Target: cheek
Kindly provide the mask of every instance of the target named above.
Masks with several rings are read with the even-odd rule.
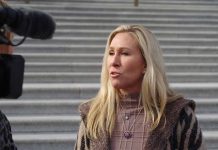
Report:
[[[130,74],[143,74],[144,68],[144,63],[143,63],[136,61],[128,61],[130,62],[126,62],[126,68],[125,66],[126,71]]]
[[[109,57],[108,57],[106,61],[106,66],[108,70],[110,66],[110,61],[111,61]]]
[[[134,68],[130,70],[129,69],[128,75],[127,73],[128,78],[134,80],[138,80],[142,78],[144,74],[143,73],[141,70],[142,69],[138,69]]]

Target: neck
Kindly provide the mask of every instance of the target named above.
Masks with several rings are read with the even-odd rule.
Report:
[[[131,91],[121,90],[120,91],[120,95],[128,95],[126,96],[130,95],[128,96],[135,95],[139,95],[140,94],[140,90]]]
[[[126,94],[122,93],[120,95],[121,99],[129,99],[138,100],[140,95],[139,93],[124,93]]]

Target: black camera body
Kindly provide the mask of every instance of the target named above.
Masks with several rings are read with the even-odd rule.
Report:
[[[24,74],[24,67],[25,61],[23,57],[19,55],[1,54],[0,55],[0,98],[10,98],[15,99],[21,96],[22,94],[22,89]]]

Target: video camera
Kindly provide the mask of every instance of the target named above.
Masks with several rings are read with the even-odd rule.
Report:
[[[29,10],[22,8],[14,9],[10,7],[0,0],[0,5],[3,5],[0,9],[0,44],[13,46],[17,46],[23,43],[27,37],[35,39],[39,39],[43,40],[52,38],[56,26],[54,21],[51,16],[45,13],[39,11],[35,11]],[[0,54],[0,98],[7,98],[16,99],[22,95],[22,89],[24,74],[25,59],[21,55],[4,54]],[[20,36],[23,36],[23,39],[19,43],[15,44],[6,36],[6,32],[12,32]],[[1,48],[0,51],[1,53]]]

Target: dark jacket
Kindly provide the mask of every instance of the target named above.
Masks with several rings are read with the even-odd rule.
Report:
[[[160,123],[156,129],[150,132],[147,141],[146,145],[145,150],[199,150],[206,150],[204,141],[202,135],[202,133],[197,120],[194,112],[195,108],[195,103],[191,100],[179,99],[167,104],[165,111],[166,122],[164,124],[164,119],[162,118]],[[107,133],[103,131],[99,139],[95,140],[92,140],[88,138],[85,131],[86,121],[86,117],[89,110],[89,103],[81,104],[80,108],[82,119],[79,130],[75,146],[75,150],[110,150],[109,137]]]
[[[12,137],[11,128],[10,124],[6,116],[0,111],[0,150],[17,150],[17,149],[16,145],[15,145]]]

